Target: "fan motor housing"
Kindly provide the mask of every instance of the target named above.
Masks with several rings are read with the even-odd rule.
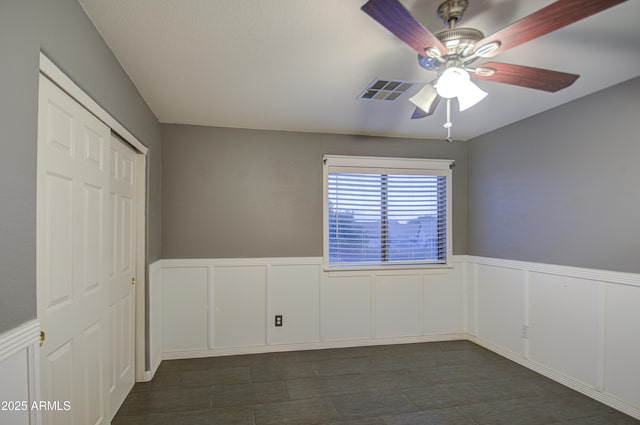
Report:
[[[443,43],[447,50],[446,58],[456,59],[459,58],[463,60],[473,52],[476,43],[484,38],[484,34],[480,31],[472,28],[456,28],[444,30],[434,35]],[[418,55],[418,61],[420,66],[428,70],[435,70],[439,68],[444,61],[431,57]]]
[[[484,38],[484,34],[480,31],[472,28],[456,28],[445,30],[435,34],[435,35],[444,45],[448,51],[447,55],[452,56],[457,56],[462,57],[467,56],[472,52],[476,42]]]

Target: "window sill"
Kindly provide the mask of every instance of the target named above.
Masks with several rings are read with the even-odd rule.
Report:
[[[426,265],[416,265],[378,266],[366,266],[354,268],[327,267],[326,264],[323,268],[324,271],[330,275],[341,276],[386,275],[414,275],[418,274],[422,275],[429,274],[447,274],[454,269],[453,264],[449,263],[450,264]]]

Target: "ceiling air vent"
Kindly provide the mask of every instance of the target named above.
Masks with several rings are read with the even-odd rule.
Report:
[[[375,79],[358,97],[359,99],[368,100],[372,100],[395,101],[417,83],[404,81],[384,79]]]

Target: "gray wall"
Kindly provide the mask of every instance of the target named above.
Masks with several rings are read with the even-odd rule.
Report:
[[[160,168],[161,162],[160,125],[76,0],[0,0],[0,113],[0,138],[3,151],[0,162],[0,333],[36,317],[36,162],[39,53],[41,49],[71,78],[150,149],[149,160],[150,172],[148,235],[149,261],[160,258],[161,229],[160,210]]]
[[[366,156],[391,156],[453,159],[457,162],[453,175],[453,252],[464,255],[466,247],[466,144],[457,142],[450,144],[440,141],[252,130],[176,125],[163,125],[162,208],[162,258],[294,257],[322,255],[322,154],[342,154]]]
[[[475,255],[636,273],[640,272],[640,176],[640,77],[471,140],[468,146],[468,202],[469,254]]]

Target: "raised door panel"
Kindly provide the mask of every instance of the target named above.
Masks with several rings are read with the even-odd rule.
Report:
[[[40,205],[45,220],[44,227],[40,230],[41,241],[39,263],[42,272],[39,276],[38,287],[38,294],[39,310],[51,313],[54,309],[61,308],[72,301],[73,297],[72,285],[73,277],[73,178],[52,173],[48,173],[44,176],[45,194],[44,205]]]
[[[104,343],[104,332],[102,320],[86,328],[83,333],[83,343],[85,347],[85,354],[83,359],[84,367],[83,373],[84,377],[84,394],[83,396],[85,417],[83,423],[90,425],[96,425],[105,423],[105,413],[106,409],[105,400],[105,385]]]
[[[133,227],[134,215],[133,200],[130,196],[124,195],[120,195],[119,212],[119,225],[116,232],[117,238],[117,245],[118,270],[121,274],[125,274],[133,276],[133,266],[134,260],[133,255]]]
[[[133,363],[134,359],[132,354],[134,353],[133,341],[134,315],[134,299],[133,292],[121,299],[120,308],[121,321],[122,325],[117,343],[117,350],[119,350],[119,362],[117,363],[118,371],[118,377],[121,381],[125,381],[129,380],[133,383],[133,377],[134,367]]]
[[[44,117],[44,127],[46,130],[44,143],[51,149],[59,152],[68,157],[73,157],[76,137],[76,117],[74,111],[76,107],[73,101],[69,98],[55,98],[49,97],[44,99],[44,109],[46,109]]]
[[[102,267],[103,267],[104,250],[103,225],[103,189],[93,185],[85,184],[83,190],[83,223],[84,223],[82,256],[83,260],[82,265],[82,279],[85,292],[99,289],[100,285],[104,284]]]
[[[104,169],[104,142],[103,134],[101,134],[99,129],[95,129],[90,125],[85,125],[82,132],[83,140],[83,154],[84,163],[101,171]]]
[[[47,341],[49,348],[43,356],[41,353],[42,400],[61,401],[68,401],[72,408],[79,405],[78,400],[74,391],[74,378],[79,372],[74,366],[74,344],[72,340],[68,340],[57,346],[52,346],[53,341]],[[74,410],[56,412],[55,415],[43,411],[43,423],[55,425],[67,425],[77,423],[74,419]]]

